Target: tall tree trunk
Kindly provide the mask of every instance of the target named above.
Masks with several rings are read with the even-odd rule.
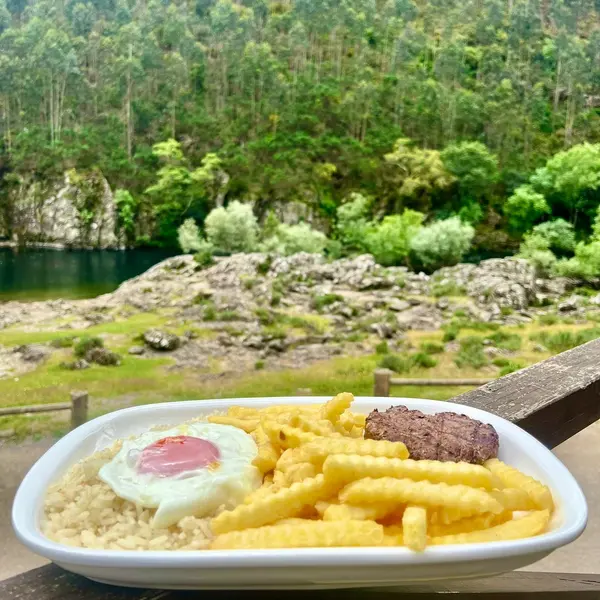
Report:
[[[133,52],[132,44],[130,42],[128,50],[128,56],[129,60],[126,79],[126,97],[125,101],[126,119],[126,138],[127,156],[130,161],[132,158],[133,133],[132,110],[131,112],[132,93],[132,85],[131,64]]]

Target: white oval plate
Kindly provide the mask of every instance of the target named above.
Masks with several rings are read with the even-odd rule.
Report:
[[[45,490],[77,461],[110,444],[116,439],[143,432],[156,425],[175,424],[234,405],[258,407],[274,404],[299,404],[322,403],[330,398],[307,397],[275,398],[190,401],[147,405],[117,411],[84,424],[61,439],[42,456],[25,477],[15,497],[12,514],[13,525],[18,537],[28,548],[68,570],[105,583],[148,588],[183,589],[302,589],[389,586],[412,582],[490,576],[523,567],[544,558],[554,550],[575,540],[584,530],[587,519],[587,505],[580,487],[565,466],[542,444],[518,427],[490,413],[458,404],[420,399],[396,398],[357,398],[352,410],[368,413],[375,408],[382,409],[401,404],[428,413],[455,411],[492,424],[499,434],[501,459],[544,482],[551,488],[557,507],[548,532],[535,538],[491,543],[432,547],[419,554],[404,548],[377,547],[368,548],[203,551],[102,551],[67,547],[49,540],[40,531]]]

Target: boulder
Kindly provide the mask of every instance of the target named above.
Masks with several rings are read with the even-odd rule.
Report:
[[[143,335],[143,341],[152,349],[160,351],[172,351],[177,349],[180,345],[180,340],[177,335],[156,329],[147,330]]]
[[[137,345],[129,348],[128,353],[131,355],[143,355],[145,352],[145,348],[142,346],[137,346]]]
[[[578,309],[581,303],[582,298],[576,295],[573,295],[562,302],[558,304],[558,311],[563,312],[569,312],[574,311]]]
[[[121,356],[107,349],[100,347],[89,349],[84,358],[90,363],[95,363],[104,366],[119,366],[121,363]]]
[[[396,298],[392,298],[388,305],[389,309],[396,312],[401,312],[410,308],[411,304],[407,301]]]
[[[90,367],[90,365],[88,361],[84,359],[80,359],[70,362],[62,362],[59,366],[64,369],[69,370],[81,370],[86,369]]]
[[[24,345],[16,347],[13,351],[20,354],[20,358],[26,362],[38,363],[44,360],[48,357],[50,353],[49,349],[41,345],[33,344],[28,345]]]

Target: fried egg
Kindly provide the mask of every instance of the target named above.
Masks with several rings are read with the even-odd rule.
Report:
[[[205,517],[214,514],[219,507],[232,508],[241,503],[244,498],[261,484],[261,477],[258,469],[251,464],[258,453],[256,444],[250,435],[233,426],[198,422],[181,425],[167,431],[149,431],[132,439],[125,440],[117,455],[100,469],[99,476],[120,498],[130,501],[141,507],[157,509],[152,522],[154,528],[163,528],[175,524],[185,516]]]

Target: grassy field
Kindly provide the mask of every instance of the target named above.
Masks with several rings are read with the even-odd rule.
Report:
[[[178,333],[193,328],[185,324],[171,325],[169,313],[143,313],[92,327],[83,331],[53,329],[32,332],[22,328],[9,328],[0,332],[0,344],[11,346],[24,343],[47,342],[68,336],[101,335],[110,349],[122,353],[123,361],[120,367],[105,367],[94,365],[84,371],[68,371],[59,366],[62,361],[72,359],[72,348],[64,348],[55,352],[49,360],[34,371],[15,377],[0,380],[0,406],[15,406],[68,401],[70,390],[86,389],[91,397],[90,416],[94,417],[120,407],[173,400],[296,395],[301,388],[309,388],[314,395],[331,395],[346,389],[358,395],[372,395],[374,370],[386,355],[386,349],[380,345],[378,352],[363,356],[341,357],[317,363],[305,368],[282,370],[260,370],[239,374],[224,373],[218,361],[211,361],[205,369],[168,369],[175,362],[168,356],[157,358],[142,358],[129,355],[126,350],[147,327],[164,326]],[[455,351],[441,351],[444,332],[408,332],[408,349],[401,354],[401,365],[410,365],[401,377],[455,378],[464,377],[491,377],[532,364],[550,356],[552,351],[539,351],[538,340],[542,337],[558,352],[579,336],[594,332],[592,323],[580,325],[547,320],[522,326],[492,330],[481,324],[465,324],[456,332]],[[68,411],[37,416],[24,415],[0,418],[0,430],[14,430],[16,439],[64,433],[68,425]],[[468,388],[407,386],[392,388],[393,395],[399,397],[419,397],[445,400],[463,392]],[[490,337],[505,351],[504,356],[481,364],[481,352]],[[213,330],[194,327],[198,336],[214,336]],[[372,338],[372,348],[376,349],[378,340]]]

